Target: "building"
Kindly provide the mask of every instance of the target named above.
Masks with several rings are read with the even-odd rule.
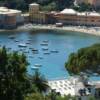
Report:
[[[45,24],[46,22],[46,13],[44,12],[40,12],[39,8],[39,4],[33,3],[29,5],[29,12],[30,22],[38,24]]]
[[[23,16],[21,16],[21,11],[17,10],[9,9],[6,7],[0,7],[0,28],[5,28],[9,29],[12,28],[16,28],[17,26],[18,25],[23,23],[24,21]]]
[[[96,12],[83,12],[81,13],[76,11],[72,9],[67,9],[67,8],[60,12],[54,12],[56,11],[48,12],[41,12],[39,9],[39,4],[33,3],[34,4],[30,4],[29,7],[29,18],[30,22],[37,24],[51,24],[62,23],[64,25],[68,25],[83,26],[100,26],[100,14]],[[87,1],[88,0],[85,0],[85,4]],[[79,1],[84,2],[84,0],[83,1],[79,0]]]
[[[77,25],[77,12],[72,9],[64,9],[64,10],[56,14],[55,16],[57,20],[57,22],[62,23],[65,25]]]
[[[57,20],[57,22],[62,23],[65,25],[70,25],[85,26],[100,26],[100,14],[95,12],[85,12],[79,13],[81,12],[76,12],[75,10],[71,9],[64,9],[64,10],[56,14],[55,16]]]

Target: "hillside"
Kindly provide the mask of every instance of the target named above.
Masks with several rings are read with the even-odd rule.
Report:
[[[29,10],[28,9],[28,5],[31,3],[35,2],[40,4],[41,6],[41,10],[49,10],[47,11],[56,10],[61,10],[67,7],[71,7],[73,4],[74,0],[0,0],[0,6],[6,6],[10,8],[19,9],[25,11]]]

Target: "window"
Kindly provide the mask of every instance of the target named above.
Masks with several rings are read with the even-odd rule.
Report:
[[[88,88],[88,91],[91,92],[91,88]]]

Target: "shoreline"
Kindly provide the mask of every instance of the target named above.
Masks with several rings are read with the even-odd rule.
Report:
[[[81,26],[69,26],[57,27],[54,25],[36,25],[32,24],[34,25],[30,24],[26,24],[22,26],[20,26],[16,29],[9,30],[3,29],[0,30],[0,32],[9,32],[22,31],[35,31],[42,30],[46,31],[44,30],[58,31],[68,31],[75,32],[79,32],[92,35],[99,36],[100,36],[100,27],[87,27],[83,26],[85,27]]]

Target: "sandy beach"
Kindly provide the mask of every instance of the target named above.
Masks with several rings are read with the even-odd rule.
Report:
[[[5,30],[1,29],[0,32],[11,31],[24,31],[37,30],[48,30],[61,31],[68,31],[79,32],[88,34],[95,35],[99,36],[100,34],[100,27],[92,27],[78,26],[69,26],[57,27],[54,25],[42,25],[38,24],[40,25],[28,24],[24,24],[26,25],[20,26],[16,29],[10,30]]]
[[[100,27],[92,27],[78,26],[69,26],[57,27],[54,25],[37,25],[27,24],[25,25],[20,27],[19,26],[17,30],[22,30],[26,31],[33,30],[48,30],[61,31],[71,31],[84,33],[94,35],[98,35],[99,37],[100,33]]]

